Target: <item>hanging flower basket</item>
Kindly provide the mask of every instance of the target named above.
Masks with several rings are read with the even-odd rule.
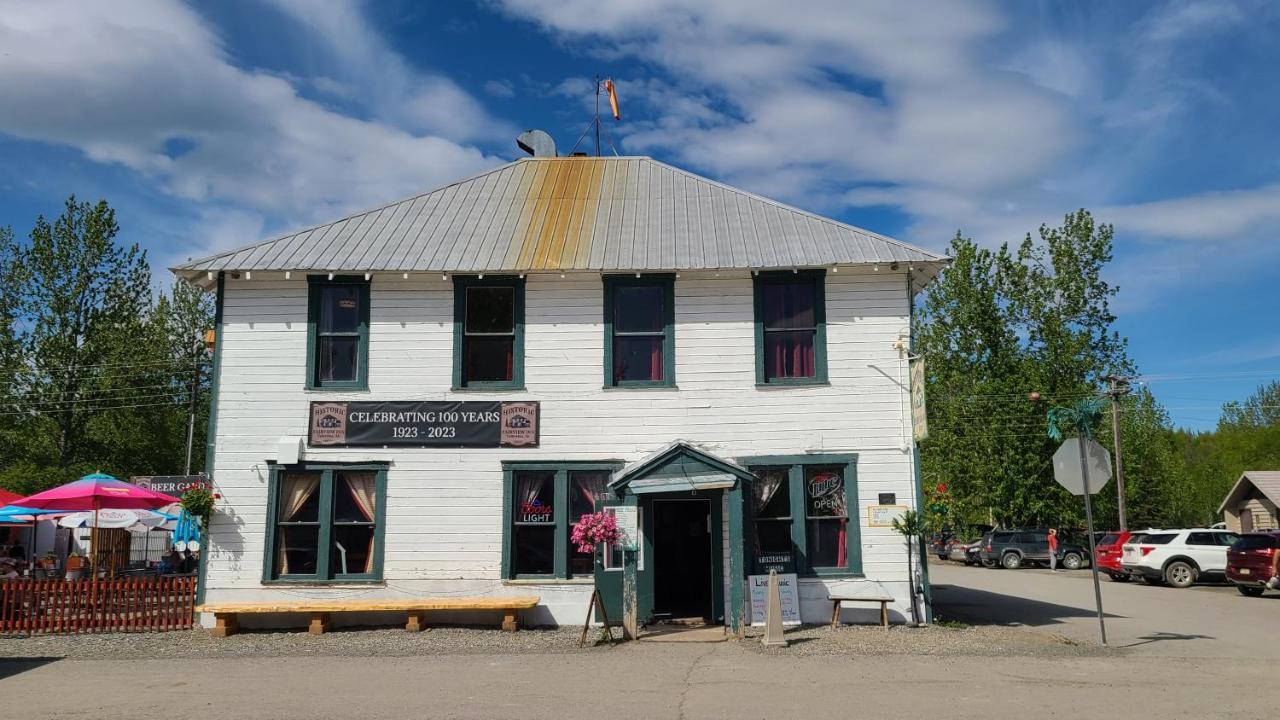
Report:
[[[570,539],[576,546],[578,551],[584,553],[592,553],[603,545],[618,542],[621,538],[616,518],[612,513],[602,511],[582,515],[578,522],[573,525]]]

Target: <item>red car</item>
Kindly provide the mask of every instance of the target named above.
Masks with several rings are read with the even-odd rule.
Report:
[[[1273,556],[1280,551],[1280,530],[1245,534],[1229,548],[1227,555],[1226,578],[1235,585],[1241,594],[1253,597],[1261,596],[1265,591],[1267,581],[1272,577],[1274,565]]]
[[[1120,530],[1106,533],[1098,540],[1094,554],[1098,570],[1107,574],[1114,582],[1128,582],[1131,576],[1121,567],[1122,547],[1134,534],[1127,530]]]

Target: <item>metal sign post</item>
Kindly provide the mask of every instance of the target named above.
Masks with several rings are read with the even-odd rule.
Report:
[[[1091,495],[1089,463],[1086,453],[1087,442],[1078,442],[1082,476],[1090,557],[1090,563],[1099,625],[1102,644],[1106,647],[1107,643],[1104,616],[1096,558],[1096,549],[1094,541],[1094,527],[1091,506]]]
[[[1090,439],[1087,432],[1075,438],[1066,439],[1052,457],[1055,479],[1063,488],[1076,495],[1083,495],[1085,504],[1091,570],[1102,643],[1107,644],[1099,577],[1096,562],[1096,546],[1094,541],[1091,495],[1111,478],[1110,456],[1105,447]],[[1093,483],[1096,479],[1100,484],[1095,490]]]

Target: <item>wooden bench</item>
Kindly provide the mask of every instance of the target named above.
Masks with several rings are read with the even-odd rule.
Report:
[[[893,602],[894,598],[890,597],[876,597],[849,595],[841,595],[831,594],[827,597],[833,604],[831,624],[832,630],[839,626],[839,615],[842,602],[878,602],[880,606],[880,623],[885,630],[889,630],[888,603]]]
[[[308,630],[311,634],[321,634],[330,629],[332,613],[349,612],[404,611],[408,614],[406,631],[423,631],[426,612],[443,610],[456,611],[476,610],[501,612],[503,618],[501,626],[504,631],[516,631],[518,627],[518,611],[535,607],[541,601],[539,596],[494,596],[488,597],[415,598],[388,600],[309,600],[269,603],[242,602],[224,603],[208,603],[194,607],[195,612],[213,613],[216,623],[210,633],[215,637],[226,637],[239,631],[238,616],[244,614],[279,613],[306,613],[310,615]]]

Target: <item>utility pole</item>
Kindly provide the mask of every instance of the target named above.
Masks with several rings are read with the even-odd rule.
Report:
[[[1122,464],[1122,456],[1119,417],[1119,398],[1130,391],[1130,384],[1127,378],[1108,375],[1101,379],[1109,383],[1107,394],[1110,398],[1112,415],[1113,437],[1115,456],[1115,473],[1117,484],[1119,530],[1127,530],[1126,505],[1126,496]]]
[[[197,339],[193,347],[193,376],[189,394],[189,418],[184,475],[191,475],[191,470],[195,420],[196,419],[197,397],[200,378],[200,364],[199,355],[203,346],[202,339]]]
[[[594,118],[595,130],[595,148],[597,157],[601,156],[601,138],[600,115],[600,96],[601,84],[600,75],[595,75],[595,114]]]

